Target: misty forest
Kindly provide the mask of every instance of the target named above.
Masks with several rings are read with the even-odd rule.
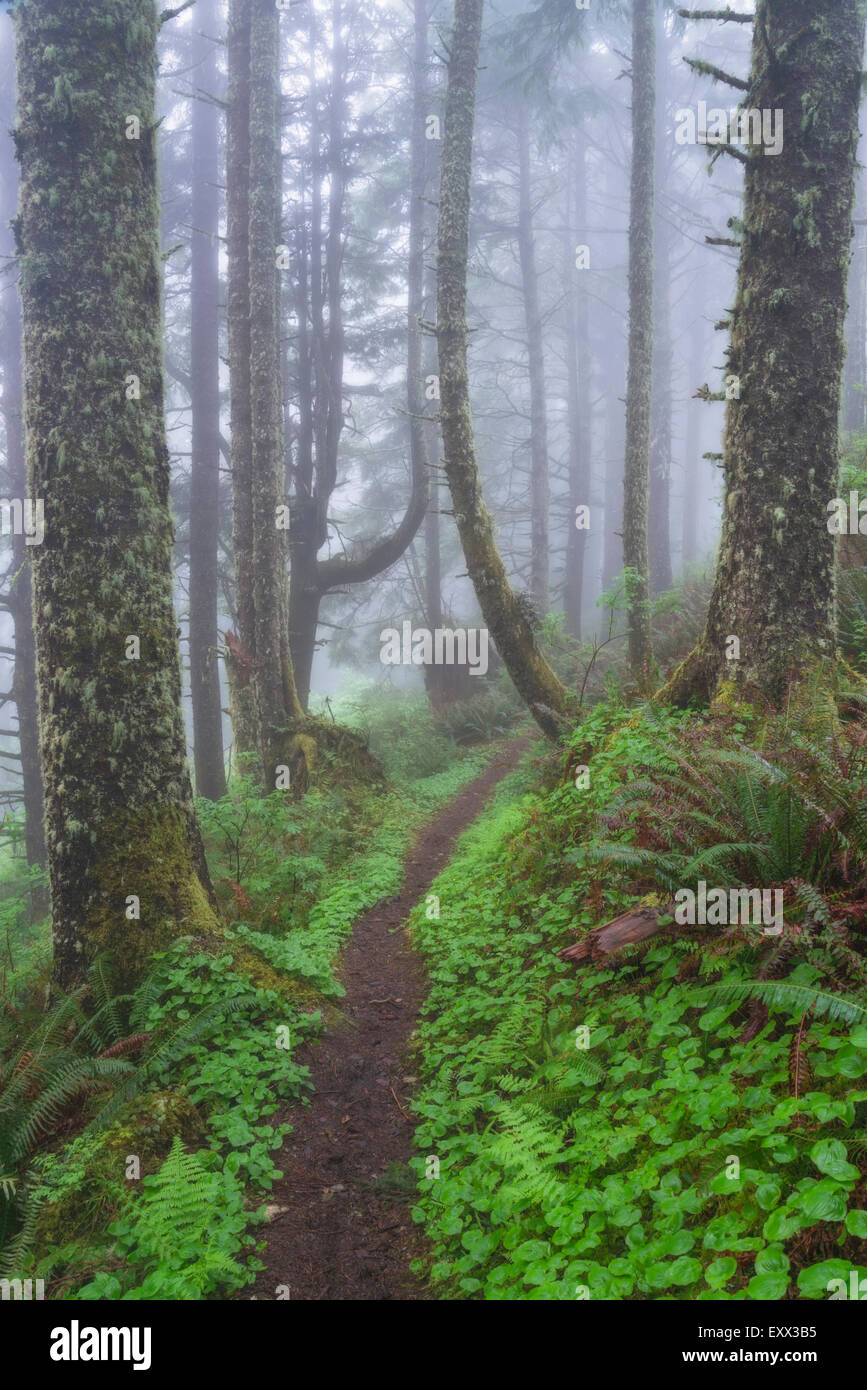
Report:
[[[864,0],[733,0],[705,10],[645,0],[9,0],[0,11],[0,1286],[3,1300],[278,1300],[825,1301],[867,1298],[867,170]]]

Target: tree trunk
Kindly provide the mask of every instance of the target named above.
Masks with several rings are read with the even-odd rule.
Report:
[[[241,756],[257,757],[260,746],[260,725],[255,686],[255,618],[253,581],[252,458],[250,379],[249,187],[250,136],[249,127],[250,86],[250,0],[229,0],[227,47],[227,130],[226,153],[227,250],[227,333],[230,389],[231,463],[233,498],[233,546],[235,571],[237,634],[227,634],[226,666],[235,752]]]
[[[867,173],[862,169],[857,179],[856,216],[858,224],[848,278],[849,308],[846,325],[847,343],[845,369],[843,427],[848,430],[861,430],[867,420],[867,226],[863,225],[867,217]]]
[[[122,988],[140,980],[151,954],[182,933],[197,936],[216,930],[193,808],[180,706],[180,672],[172,592],[169,462],[164,423],[154,99],[158,13],[150,0],[116,0],[109,11],[86,0],[26,0],[17,6],[19,101],[16,146],[22,172],[18,228],[24,333],[27,457],[31,496],[45,501],[45,539],[33,548],[38,675],[56,978],[63,988],[82,980],[88,958],[108,948]]]
[[[654,306],[649,501],[649,548],[650,592],[656,594],[671,589],[673,582],[671,555],[670,494],[672,436],[672,384],[673,354],[670,299],[671,287],[672,227],[662,197],[670,175],[671,152],[666,129],[669,56],[665,27],[665,11],[660,9],[657,16],[658,31],[656,113],[654,256]]]
[[[567,386],[569,502],[564,606],[568,631],[577,639],[581,639],[584,565],[588,530],[576,525],[579,506],[589,506],[591,429],[591,399],[588,297],[575,263],[575,244],[585,244],[586,226],[586,177],[585,146],[580,139],[574,142],[568,155],[567,182],[567,225],[564,240],[564,282],[567,288],[565,335]]]
[[[251,452],[254,626],[254,665],[266,789],[275,788],[278,767],[290,764],[291,723],[303,714],[295,686],[289,652],[286,530],[278,526],[278,508],[283,502],[282,412],[280,398],[281,370],[278,315],[279,289],[277,264],[282,188],[280,149],[279,16],[272,0],[252,0],[250,20],[249,195],[249,267]]]
[[[455,0],[454,23],[450,44],[438,224],[437,340],[438,344],[444,465],[466,563],[487,627],[517,689],[545,734],[556,738],[561,724],[560,716],[571,709],[571,697],[539,651],[528,618],[513,593],[495,542],[492,520],[483,500],[480,474],[476,460],[469,397],[467,353],[466,292],[470,191],[477,66],[480,43],[483,0]]]
[[[25,849],[28,866],[47,867],[41,762],[39,744],[35,643],[32,606],[31,549],[21,534],[12,536],[13,557],[7,601],[14,628],[14,673],[12,688],[17,715],[25,826]],[[5,426],[7,477],[11,496],[22,500],[28,493],[26,469],[23,416],[21,314],[18,287],[7,277],[3,290],[0,323],[0,360],[3,372],[2,408]],[[11,139],[3,138],[0,171],[3,211],[0,221],[0,252],[5,258],[14,255],[14,239],[8,225],[17,208],[18,173]],[[14,53],[11,25],[7,24],[2,64],[3,130],[8,130],[14,121]],[[33,921],[44,917],[50,907],[46,883],[35,884],[30,893],[30,910]]]
[[[623,529],[623,558],[628,584],[629,659],[634,680],[643,687],[649,682],[652,657],[648,573],[648,504],[653,333],[653,233],[655,109],[655,29],[653,0],[632,0],[632,141],[629,245],[629,341],[628,354]]]
[[[222,713],[217,649],[220,429],[218,312],[219,296],[218,246],[220,181],[217,107],[200,97],[192,102],[192,209],[190,309],[191,323],[190,361],[192,426],[190,504],[189,640],[196,791],[201,796],[216,800],[226,793],[222,740]],[[195,35],[192,55],[195,68],[195,86],[208,95],[217,96],[217,7],[213,0],[200,0],[194,18]]]
[[[702,413],[707,403],[693,397],[693,385],[702,372],[705,359],[706,328],[702,319],[697,317],[690,332],[690,350],[685,379],[689,386],[687,402],[687,421],[684,462],[684,487],[682,521],[682,561],[684,567],[697,560],[699,552],[698,538],[700,519],[700,484],[704,474],[704,462],[701,456],[702,426]]]
[[[783,111],[783,148],[773,157],[754,147],[746,163],[743,235],[728,368],[739,392],[727,405],[724,447],[725,499],[721,543],[705,631],[694,651],[677,670],[662,695],[675,700],[712,697],[726,681],[777,704],[810,660],[835,657],[835,538],[828,528],[828,504],[838,490],[838,430],[847,272],[850,250],[864,20],[859,0],[758,0],[746,107]]]
[[[549,474],[543,336],[533,230],[529,124],[526,100],[519,104],[518,147],[519,190],[518,242],[528,354],[528,373],[530,404],[530,450],[531,594],[539,616],[546,614],[549,606]]]

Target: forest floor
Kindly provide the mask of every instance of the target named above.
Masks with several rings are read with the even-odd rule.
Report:
[[[426,987],[423,967],[404,930],[407,917],[445,864],[457,838],[480,813],[497,783],[512,770],[519,755],[532,743],[532,737],[515,738],[421,833],[405,862],[402,890],[381,902],[358,920],[339,967],[346,994],[340,1008],[346,1020],[298,1058],[310,1066],[315,1092],[309,1108],[292,1107],[282,1119],[294,1125],[283,1150],[274,1157],[283,1174],[271,1197],[262,1270],[254,1285],[235,1297],[273,1300],[277,1286],[288,1286],[291,1300],[419,1300],[428,1296],[410,1270],[410,1260],[422,1253],[422,1241],[409,1212],[416,1183],[408,1181],[414,1124],[408,1101],[415,1080],[406,1051]]]

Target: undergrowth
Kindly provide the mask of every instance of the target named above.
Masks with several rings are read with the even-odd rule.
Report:
[[[867,808],[862,731],[819,716],[758,720],[745,711],[712,720],[652,709],[632,713],[610,701],[589,713],[544,794],[528,794],[509,779],[432,889],[441,902],[438,921],[416,911],[413,934],[426,955],[432,985],[416,1047],[425,1085],[416,1101],[419,1197],[414,1213],[434,1246],[433,1261],[417,1266],[443,1297],[494,1299],[614,1299],[763,1300],[828,1298],[834,1280],[867,1275],[867,999],[864,950]],[[677,887],[694,889],[703,877],[708,883],[777,886],[784,890],[784,931],[777,937],[747,925],[679,926],[668,909]],[[637,904],[655,906],[663,930],[637,945],[582,965],[561,960],[557,950]]]
[[[256,1229],[265,1218],[260,1201],[280,1175],[273,1159],[292,1127],[275,1121],[276,1112],[310,1093],[309,1069],[297,1060],[298,1050],[328,1024],[339,1024],[342,988],[334,971],[336,956],[358,916],[400,887],[403,860],[415,831],[484,767],[494,750],[476,748],[429,777],[406,780],[385,799],[369,788],[331,786],[290,802],[279,792],[263,798],[241,778],[220,803],[200,803],[199,812],[225,930],[225,949],[216,955],[185,939],[153,958],[153,969],[133,997],[112,993],[110,960],[96,961],[89,984],[44,1012],[42,982],[26,998],[7,1002],[0,1023],[0,1276],[45,1278],[50,1299],[202,1299],[245,1286],[258,1271]],[[178,1222],[174,1237],[167,1214],[174,1203]],[[419,744],[430,735],[417,721]]]

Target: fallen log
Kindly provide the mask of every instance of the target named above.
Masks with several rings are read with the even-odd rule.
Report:
[[[610,955],[629,945],[634,944],[653,936],[663,930],[662,919],[673,914],[675,905],[673,901],[662,907],[645,906],[631,909],[605,924],[590,931],[576,942],[558,952],[559,958],[576,962],[597,960]]]

